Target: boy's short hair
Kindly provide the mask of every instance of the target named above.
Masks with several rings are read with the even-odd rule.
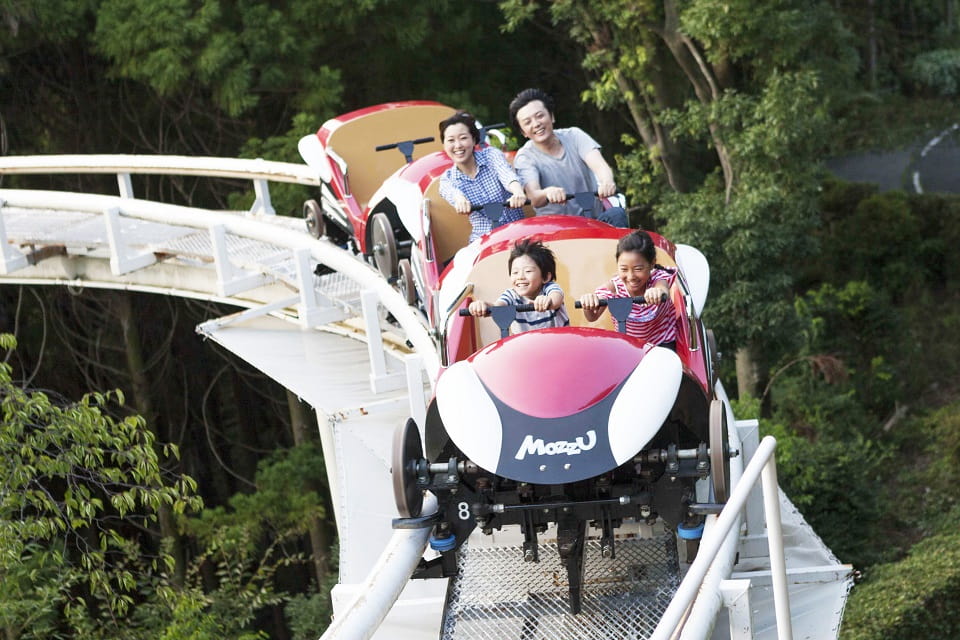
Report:
[[[446,128],[455,124],[464,124],[467,128],[474,141],[474,145],[480,144],[480,133],[475,117],[468,113],[463,111],[458,111],[451,116],[443,120],[439,124],[440,140],[442,145]]]
[[[514,97],[509,106],[509,114],[511,123],[517,127],[517,133],[519,134],[521,130],[517,117],[517,112],[529,103],[537,100],[541,101],[548,112],[552,116],[554,115],[555,103],[551,96],[539,88],[529,88],[520,92]]]
[[[552,251],[539,240],[533,240],[528,238],[516,242],[510,254],[508,261],[508,273],[512,272],[512,265],[515,259],[522,256],[529,256],[539,268],[544,281],[556,279],[556,258]]]
[[[655,262],[656,258],[656,247],[651,237],[646,231],[641,230],[637,230],[622,237],[617,244],[616,253],[616,258],[619,258],[622,253],[629,252],[635,252],[641,254],[652,266]]]

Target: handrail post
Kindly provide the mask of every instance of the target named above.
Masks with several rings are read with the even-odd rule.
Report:
[[[404,387],[406,374],[388,374],[382,335],[382,331],[380,327],[378,310],[379,298],[376,291],[368,289],[361,291],[361,309],[367,338],[368,354],[371,366],[370,381],[372,392],[377,393],[398,389]]]
[[[133,186],[132,185],[131,174],[128,172],[122,172],[117,174],[119,193],[121,198],[130,199],[134,198]]]
[[[780,510],[779,493],[775,456],[771,456],[763,468],[761,475],[767,530],[771,576],[773,587],[778,640],[792,640],[792,628],[787,581]]]

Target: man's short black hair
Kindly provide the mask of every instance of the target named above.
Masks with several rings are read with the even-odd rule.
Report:
[[[517,127],[517,134],[521,133],[521,129],[517,117],[517,112],[529,103],[538,100],[542,102],[550,115],[554,116],[555,105],[554,101],[550,95],[538,88],[529,88],[518,93],[510,103],[509,108],[510,121]]]

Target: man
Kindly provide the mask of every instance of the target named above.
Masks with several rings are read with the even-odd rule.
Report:
[[[520,92],[509,105],[511,119],[527,141],[517,153],[513,165],[523,182],[526,194],[538,215],[586,215],[619,227],[628,227],[625,209],[617,206],[604,210],[599,200],[595,201],[592,211],[585,211],[573,200],[567,201],[567,194],[595,192],[602,198],[613,196],[617,191],[612,169],[602,156],[599,143],[578,127],[554,129],[554,103],[551,97],[540,89],[531,88]]]

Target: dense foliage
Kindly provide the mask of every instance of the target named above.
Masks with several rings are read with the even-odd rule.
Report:
[[[760,415],[763,430],[778,436],[782,485],[831,548],[866,576],[848,606],[848,626],[856,638],[912,637],[919,624],[937,638],[956,628],[955,577],[947,563],[904,587],[906,578],[949,557],[950,523],[957,521],[958,366],[960,203],[953,197],[880,191],[826,179],[819,162],[828,154],[909,145],[953,122],[957,88],[960,15],[957,0],[888,3],[847,0],[503,0],[496,2],[291,0],[52,0],[0,3],[0,154],[100,152],[242,156],[297,161],[296,140],[336,113],[398,99],[434,99],[471,110],[486,122],[503,121],[510,97],[526,86],[542,86],[558,99],[557,126],[581,125],[601,141],[631,202],[633,220],[703,250],[714,274],[706,316],[725,351],[723,380],[740,382],[739,415]],[[0,292],[0,330],[15,333],[20,343],[0,375],[5,404],[52,424],[82,423],[81,442],[4,430],[12,457],[31,441],[50,457],[3,470],[36,488],[20,495],[37,521],[0,514],[0,542],[14,554],[0,559],[0,626],[4,637],[316,637],[327,621],[336,554],[315,423],[294,397],[209,345],[199,345],[192,327],[224,310],[137,294],[4,287]],[[134,180],[138,195],[199,206],[247,206],[252,195],[233,183],[152,176]],[[52,178],[3,177],[3,184],[114,192],[113,178],[64,176]],[[272,193],[278,211],[296,215],[306,194],[292,185]],[[69,451],[97,464],[83,482],[64,471]],[[111,488],[140,459],[135,496]],[[41,515],[53,503],[71,514],[63,528]],[[72,403],[30,390],[53,387]],[[922,610],[939,601],[935,624]]]

